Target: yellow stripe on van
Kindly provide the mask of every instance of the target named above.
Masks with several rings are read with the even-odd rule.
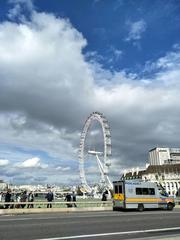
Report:
[[[162,200],[158,198],[127,198],[126,200],[127,204],[129,202],[151,202],[152,204],[152,202],[156,203]]]
[[[114,198],[112,199],[122,201],[124,201],[125,199],[126,203],[136,203],[140,202],[149,203],[163,203],[174,202],[174,199],[170,198],[163,198],[165,199],[157,198],[126,198],[126,201],[124,195],[125,194],[114,194]]]
[[[157,203],[164,202],[168,202],[166,203],[170,202],[174,202],[174,199],[170,198],[160,199],[162,198],[127,198],[126,201],[127,203],[130,202],[128,203],[133,202],[148,202],[155,203],[159,202]]]

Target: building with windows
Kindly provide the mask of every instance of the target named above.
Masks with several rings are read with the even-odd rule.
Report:
[[[180,164],[180,148],[159,148],[158,147],[151,149],[149,152],[149,161],[150,165],[155,165],[172,164]]]
[[[124,172],[122,176],[122,179],[142,179],[142,180],[155,182],[163,187],[169,195],[180,196],[180,149],[174,148],[155,148],[149,151],[149,162],[144,169],[134,168],[130,170],[124,170]]]

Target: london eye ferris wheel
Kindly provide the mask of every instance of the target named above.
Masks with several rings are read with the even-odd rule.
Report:
[[[92,192],[92,188],[88,182],[87,180],[86,173],[85,165],[86,161],[86,154],[94,155],[96,158],[97,163],[101,178],[100,182],[101,182],[102,187],[108,189],[112,189],[112,184],[108,176],[110,165],[111,167],[110,155],[111,157],[111,137],[109,124],[106,118],[102,113],[98,112],[94,112],[90,114],[90,115],[86,120],[84,125],[83,128],[80,139],[79,156],[79,164],[80,176],[81,184],[87,193],[88,192]],[[103,146],[102,151],[96,151],[96,149],[88,149],[86,145],[88,136],[88,133],[93,122],[97,122],[99,123],[101,127],[100,127],[102,134],[102,139],[101,139]]]

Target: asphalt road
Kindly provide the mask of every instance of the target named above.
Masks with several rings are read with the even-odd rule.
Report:
[[[173,211],[159,211],[129,212],[111,212],[113,211],[78,213],[36,214],[9,216],[0,216],[0,240],[42,240],[46,239],[50,240],[73,239],[93,239],[91,240],[100,239],[143,239],[160,239],[164,236],[173,236],[173,239],[180,239],[180,209],[176,209]]]

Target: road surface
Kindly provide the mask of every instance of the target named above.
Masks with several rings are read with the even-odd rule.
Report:
[[[0,216],[0,240],[44,240],[79,239],[90,239],[88,240],[103,239],[139,239],[160,239],[165,236],[170,236],[177,240],[180,239],[180,209],[174,209],[174,211],[159,211],[129,212],[113,212],[113,211],[78,213],[77,212],[71,213],[34,214],[24,215]]]

